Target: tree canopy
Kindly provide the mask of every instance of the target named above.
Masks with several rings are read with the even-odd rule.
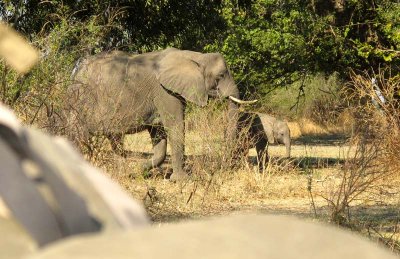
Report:
[[[331,74],[337,71],[342,78],[347,78],[349,69],[365,71],[375,71],[384,66],[390,66],[397,73],[399,68],[400,46],[400,1],[385,0],[211,0],[81,0],[5,0],[0,3],[0,17],[26,36],[40,48],[44,57],[56,55],[57,59],[64,58],[71,62],[82,55],[113,49],[119,49],[134,52],[144,52],[171,46],[179,48],[211,52],[221,52],[225,57],[243,93],[264,95],[273,88],[286,85],[307,75],[318,73]]]

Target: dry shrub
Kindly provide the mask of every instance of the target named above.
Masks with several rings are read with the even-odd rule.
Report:
[[[303,118],[299,120],[299,123],[301,135],[321,135],[328,134],[328,131],[326,127],[321,126],[318,124],[308,119],[304,118]]]
[[[192,177],[186,181],[175,183],[162,179],[164,174],[154,175],[149,178],[144,178],[140,171],[140,163],[132,156],[125,158],[109,156],[108,162],[100,164],[105,169],[135,197],[143,200],[148,212],[154,221],[168,221],[190,217],[220,214],[247,207],[255,209],[263,207],[267,198],[274,200],[286,198],[292,196],[306,197],[307,193],[298,185],[305,179],[298,179],[294,170],[288,171],[288,167],[282,167],[278,161],[274,160],[267,165],[265,173],[259,173],[257,165],[248,161],[246,156],[240,157],[238,169],[230,169],[231,152],[233,143],[226,143],[223,138],[226,131],[226,110],[224,105],[216,101],[203,108],[189,107],[186,118],[186,128],[185,145],[187,158],[186,163],[186,169],[192,173]],[[128,137],[129,143],[125,142],[126,149],[137,151],[144,150],[148,151],[150,141],[146,133],[139,133]],[[170,171],[170,164],[164,163],[160,172]]]
[[[307,118],[315,123],[315,124],[320,125],[325,128],[327,128],[338,124],[338,119],[343,110],[347,105],[343,98],[342,98],[340,90],[343,84],[340,79],[338,75],[334,73],[328,77],[317,76],[306,86],[310,88],[311,99],[308,104],[305,108],[302,114],[303,118]]]
[[[400,85],[400,78],[388,75],[387,71],[382,71],[377,77],[379,87],[386,101],[379,100],[370,77],[366,74],[362,75],[352,74],[352,82],[346,92],[347,98],[353,102],[356,126],[354,130],[354,135],[350,141],[355,147],[355,152],[347,160],[337,178],[327,190],[323,196],[328,202],[330,210],[330,220],[338,224],[358,228],[372,224],[367,217],[356,217],[358,208],[367,206],[371,209],[378,207],[382,210],[386,209],[382,204],[390,204],[391,199],[398,191],[393,192],[389,190],[398,190],[399,186],[400,154],[400,114],[397,91]],[[378,220],[380,224],[398,225],[399,211],[397,207],[397,214],[393,217],[398,220],[385,222],[384,216]],[[400,248],[396,240],[391,240],[391,247]]]
[[[360,75],[352,74],[353,84],[353,88],[348,91],[349,100],[358,100],[355,107],[355,112],[356,127],[355,131],[356,135],[354,139],[359,143],[369,143],[378,147],[383,152],[378,154],[377,159],[381,166],[388,166],[387,172],[394,173],[399,172],[400,166],[400,148],[399,150],[400,141],[399,137],[400,133],[400,98],[399,94],[400,84],[400,76],[396,76],[392,77],[388,71],[381,71],[376,77],[378,81],[377,85],[385,100],[383,103],[377,95],[376,90],[371,82],[373,80],[367,75]]]
[[[161,168],[153,170],[154,174],[150,177],[143,177],[140,165],[144,158],[135,156],[140,152],[151,153],[151,142],[147,132],[127,136],[125,142],[125,148],[130,154],[125,158],[112,153],[106,140],[98,146],[104,150],[94,158],[94,163],[107,171],[111,176],[128,190],[135,198],[143,201],[152,219],[156,221],[168,221],[191,217],[195,217],[228,213],[234,210],[242,210],[248,208],[255,210],[275,206],[289,197],[298,197],[306,201],[307,195],[305,188],[306,179],[302,176],[299,177],[296,170],[274,159],[266,165],[265,173],[259,173],[257,164],[248,160],[248,156],[239,156],[236,161],[237,169],[231,169],[232,151],[237,143],[229,143],[225,142],[226,127],[228,119],[225,104],[217,101],[212,101],[206,108],[188,107],[186,114],[185,146],[186,152],[186,169],[193,174],[188,180],[176,183],[171,182],[165,179],[165,174],[171,173],[170,156]],[[292,206],[288,200],[286,206]]]
[[[240,138],[234,143],[227,143],[226,138],[227,132],[237,129],[226,129],[229,120],[226,107],[218,101],[214,101],[205,108],[194,107],[187,117],[187,124],[186,135],[185,145],[188,153],[193,155],[189,157],[188,161],[194,174],[198,176],[206,174],[210,176],[216,171],[230,171],[234,164],[240,168],[247,166],[247,161],[244,156],[233,156],[238,144],[242,144],[244,150],[248,145],[242,133],[238,133]]]
[[[186,140],[186,145],[187,153],[196,155],[190,156],[188,161],[191,165],[191,169],[196,175],[200,175],[205,172],[226,171],[234,172],[237,169],[253,170],[254,168],[258,168],[258,164],[262,162],[253,159],[253,164],[248,158],[250,148],[255,148],[255,143],[260,136],[250,136],[249,131],[254,118],[251,113],[247,113],[242,119],[239,124],[239,130],[226,128],[229,120],[227,110],[225,106],[216,100],[215,102],[210,104],[205,108],[194,108],[191,112],[187,119]],[[227,142],[227,131],[234,130],[236,135],[234,142]],[[268,167],[275,169],[280,166],[276,161],[263,166],[268,169]],[[209,175],[213,173],[206,173]]]

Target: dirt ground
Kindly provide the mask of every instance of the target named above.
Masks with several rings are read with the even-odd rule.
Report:
[[[317,214],[325,214],[324,209],[327,205],[327,200],[317,195],[313,198],[314,206],[311,206],[310,192],[307,190],[310,173],[314,178],[312,184],[316,191],[326,188],[326,184],[336,177],[337,172],[343,162],[352,152],[350,146],[346,144],[346,139],[341,136],[299,138],[293,141],[292,150],[292,158],[286,162],[278,160],[285,154],[285,146],[270,146],[271,166],[267,173],[261,174],[257,171],[257,165],[255,149],[250,150],[247,164],[241,169],[235,173],[218,171],[211,178],[212,172],[204,172],[201,176],[195,177],[184,184],[172,184],[161,175],[147,179],[138,176],[137,168],[140,163],[151,156],[151,142],[147,132],[125,136],[125,148],[130,152],[127,158],[117,158],[116,168],[108,169],[116,180],[123,184],[134,197],[143,201],[149,210],[153,220],[158,221],[178,220],[182,218],[188,218],[231,213],[235,211],[261,211],[271,213],[294,214],[298,215],[311,216]],[[186,155],[195,157],[200,155],[196,139],[199,139],[197,133],[189,132],[186,137],[186,151]],[[171,172],[169,155],[161,173]]]
[[[336,194],[342,180],[342,173],[346,160],[354,156],[355,148],[349,145],[347,139],[340,135],[331,135],[299,137],[292,142],[292,158],[288,160],[282,158],[285,153],[285,146],[270,146],[269,152],[271,159],[264,173],[259,173],[254,149],[250,150],[247,161],[239,170],[231,171],[221,166],[221,154],[213,157],[217,151],[212,148],[218,145],[218,139],[204,141],[204,136],[198,133],[188,132],[185,140],[187,163],[192,164],[192,175],[189,180],[177,183],[170,182],[165,176],[171,172],[170,157],[168,156],[161,169],[153,170],[150,178],[143,177],[139,164],[151,156],[151,143],[148,134],[144,133],[126,136],[124,145],[129,154],[124,158],[114,155],[108,163],[100,165],[136,199],[142,201],[151,218],[155,224],[165,224],[169,222],[235,213],[252,212],[292,215],[320,221],[329,221],[332,217],[332,204],[338,202]],[[400,238],[399,230],[400,214],[399,204],[400,198],[399,186],[400,182],[398,177],[393,180],[386,179],[352,200],[348,214],[357,224],[357,230],[374,237],[390,236],[390,240],[396,240],[396,247]],[[203,156],[207,152],[212,156]]]

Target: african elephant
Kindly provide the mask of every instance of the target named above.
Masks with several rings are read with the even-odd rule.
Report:
[[[69,125],[78,129],[80,136],[88,136],[96,134],[103,134],[114,140],[113,148],[118,148],[117,143],[125,133],[134,133],[145,130],[149,132],[152,140],[154,155],[150,161],[145,165],[145,169],[158,166],[164,161],[167,142],[167,135],[170,142],[173,173],[170,179],[175,180],[188,176],[183,168],[184,160],[184,108],[187,101],[200,106],[206,106],[209,92],[217,92],[219,97],[229,99],[228,110],[230,120],[227,129],[235,129],[238,116],[239,91],[221,54],[217,53],[202,53],[172,48],[164,50],[141,54],[132,55],[119,51],[98,54],[85,59],[77,65],[72,77],[75,82],[68,90],[69,110],[73,112],[69,116]],[[228,141],[233,141],[235,135],[232,130],[228,130]]]
[[[290,157],[291,145],[290,134],[290,130],[286,122],[269,115],[261,113],[252,113],[242,112],[239,114],[238,129],[239,137],[242,141],[238,144],[238,152],[242,154],[247,154],[249,148],[256,147],[257,157],[260,169],[261,171],[267,161],[268,163],[268,144],[284,144],[286,148],[286,157]]]

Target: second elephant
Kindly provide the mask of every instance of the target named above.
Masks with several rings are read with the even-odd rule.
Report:
[[[276,117],[261,113],[251,113],[243,112],[239,114],[238,132],[241,136],[241,142],[239,143],[237,152],[246,155],[249,149],[255,147],[257,154],[257,159],[259,164],[260,170],[264,170],[264,165],[267,163],[269,158],[268,153],[268,144],[283,144],[286,148],[286,157],[290,157],[291,148],[290,131],[288,125],[285,121],[274,118]]]

